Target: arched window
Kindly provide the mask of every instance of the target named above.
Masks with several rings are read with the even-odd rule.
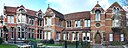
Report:
[[[17,13],[22,14],[26,14],[26,10],[23,8],[19,8],[18,10],[17,8]]]
[[[41,18],[42,18],[42,14],[40,13],[38,13],[38,17]]]
[[[96,10],[95,13],[95,19],[96,21],[100,21],[100,15],[101,11],[100,10]]]
[[[113,9],[114,14],[117,14],[115,15],[119,14],[119,8],[115,7]]]

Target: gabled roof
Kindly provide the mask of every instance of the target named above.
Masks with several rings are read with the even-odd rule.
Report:
[[[8,6],[4,6],[5,12],[3,12],[9,15],[13,15],[17,13],[16,12],[19,7],[15,7]],[[37,11],[29,10],[31,9],[26,9],[27,13],[27,15],[34,16],[36,16]],[[22,5],[20,7],[24,7]]]
[[[63,14],[49,7],[49,8],[46,9],[49,10],[48,12],[45,12],[45,14],[49,14],[50,12],[53,12],[55,14],[55,17],[61,18],[61,19],[64,19],[64,15]],[[50,9],[50,10],[49,9]]]
[[[114,2],[107,10],[110,8],[113,8],[115,5],[115,7],[119,7],[120,8],[124,10],[122,11],[126,11],[116,2]]]
[[[85,11],[81,12],[77,12],[68,14],[65,14],[64,18],[65,16],[65,20],[71,20],[84,19],[90,19],[90,11]]]
[[[99,10],[106,11],[97,3],[91,11],[93,10],[97,10],[97,7],[100,7]]]
[[[94,6],[97,7],[101,7],[98,3]]]

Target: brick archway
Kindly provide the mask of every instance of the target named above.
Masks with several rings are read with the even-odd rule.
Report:
[[[100,34],[98,30],[95,34],[94,38],[95,40],[95,44],[101,44],[102,38],[101,34]]]

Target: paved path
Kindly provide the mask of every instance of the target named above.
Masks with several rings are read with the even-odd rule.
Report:
[[[96,44],[91,47],[93,48],[105,48],[100,44]]]

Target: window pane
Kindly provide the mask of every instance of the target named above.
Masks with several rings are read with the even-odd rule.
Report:
[[[90,27],[90,20],[88,20],[88,27]]]
[[[113,41],[113,34],[109,34],[109,41]]]
[[[84,20],[84,26],[87,27],[87,20]]]
[[[121,37],[121,41],[124,41],[124,34],[121,34],[120,37]]]
[[[96,21],[100,21],[100,12],[98,10],[96,13]]]
[[[47,25],[51,25],[51,18],[47,18]]]

